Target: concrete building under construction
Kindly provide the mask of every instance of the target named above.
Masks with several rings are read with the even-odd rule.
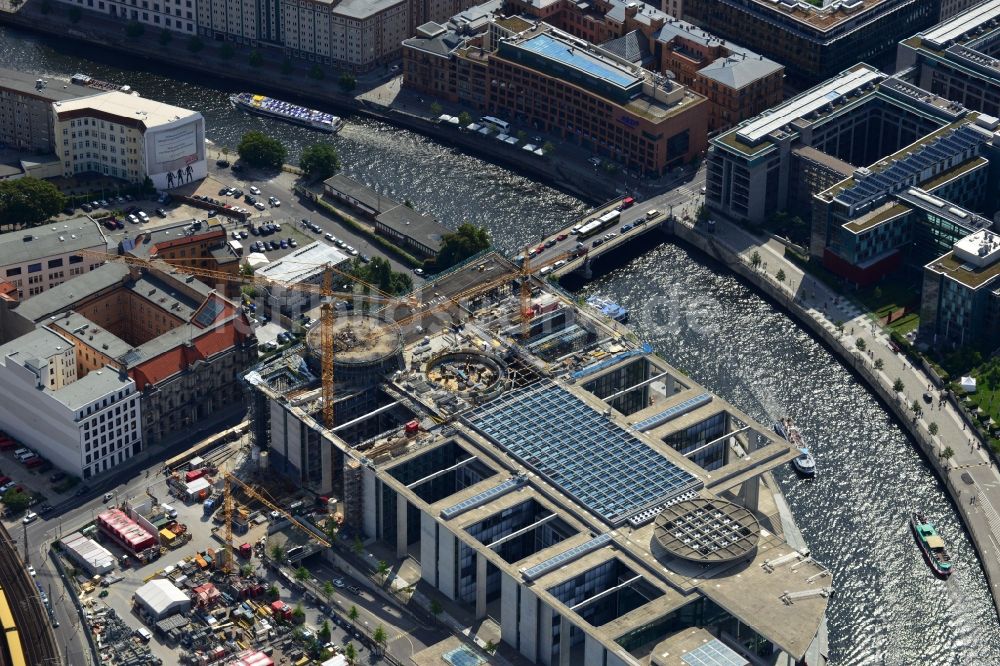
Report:
[[[637,343],[626,330],[539,282],[529,284],[534,299],[548,304],[526,323],[515,266],[492,254],[425,286],[432,299],[422,306],[401,305],[362,322],[380,344],[369,343],[362,326],[352,325],[353,344],[344,336],[348,324],[338,322],[337,365],[335,424],[324,427],[315,345],[293,349],[247,375],[254,415],[254,443],[266,452],[272,468],[319,495],[342,498],[347,531],[390,547],[400,560],[413,560],[428,595],[446,597],[474,619],[495,621],[504,642],[533,664],[678,664],[673,655],[707,651],[731,660],[687,663],[793,663],[817,654],[816,639],[833,586],[830,571],[788,543],[769,471],[798,455],[786,442]],[[364,359],[366,374],[350,365],[355,348]]]

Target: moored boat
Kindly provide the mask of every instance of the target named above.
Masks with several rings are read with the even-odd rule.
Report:
[[[627,309],[615,302],[603,296],[593,295],[586,300],[587,304],[601,311],[604,315],[609,317],[620,323],[627,323],[629,314]]]
[[[276,118],[288,122],[324,132],[335,133],[339,131],[343,125],[342,119],[335,115],[307,108],[261,95],[243,92],[229,97],[230,101],[234,107],[259,115]]]
[[[811,477],[815,476],[816,470],[816,465],[815,460],[807,448],[799,448],[800,455],[793,459],[791,464],[796,471],[804,476]]]
[[[938,576],[946,578],[951,575],[953,569],[949,554],[946,549],[944,541],[938,533],[934,525],[926,520],[923,514],[914,511],[910,517],[910,527],[927,563]]]

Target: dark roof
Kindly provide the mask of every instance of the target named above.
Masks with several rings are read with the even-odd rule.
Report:
[[[23,95],[50,102],[60,101],[99,94],[101,91],[85,86],[74,84],[62,79],[55,79],[41,75],[13,70],[0,67],[0,89],[7,89],[18,92]],[[36,89],[36,81],[40,78],[47,83],[40,89]]]
[[[439,223],[431,217],[420,213],[404,205],[400,205],[377,216],[376,220],[388,228],[421,244],[436,251],[440,248],[442,236],[453,232]]]
[[[635,64],[642,64],[651,58],[652,54],[649,49],[647,40],[643,34],[636,30],[634,30],[621,37],[608,41],[601,45],[601,48],[629,61]]]
[[[378,212],[388,211],[400,204],[389,197],[380,195],[377,191],[345,175],[337,174],[324,181],[324,186],[329,189],[343,194],[360,202],[369,208]]]

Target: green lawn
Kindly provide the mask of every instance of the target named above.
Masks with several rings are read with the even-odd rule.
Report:
[[[994,422],[1000,424],[1000,358],[995,358],[974,369],[971,373],[977,380],[977,392],[968,396],[974,404],[983,409],[987,416],[992,418]],[[984,419],[980,419],[983,424]]]

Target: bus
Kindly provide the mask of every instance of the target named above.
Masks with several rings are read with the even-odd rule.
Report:
[[[580,228],[577,235],[579,239],[586,239],[613,225],[619,221],[621,216],[620,211],[613,210],[598,218],[596,218],[587,223]]]
[[[504,133],[509,133],[510,129],[510,124],[498,118],[490,116],[485,116],[480,119],[482,123],[489,125]]]

